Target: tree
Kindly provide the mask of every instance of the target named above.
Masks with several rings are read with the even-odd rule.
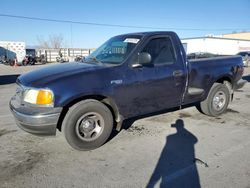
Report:
[[[45,40],[43,37],[39,36],[37,37],[38,43],[40,48],[53,48],[57,49],[62,48],[63,44],[63,40],[64,42],[62,35],[57,35],[53,34],[55,35],[50,35],[48,39],[49,40]]]

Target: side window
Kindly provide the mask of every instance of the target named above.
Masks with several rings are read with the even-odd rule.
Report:
[[[175,60],[175,55],[171,40],[169,37],[162,37],[160,38],[156,38],[149,41],[142,51],[142,52],[146,52],[150,54],[152,58],[152,63],[155,64],[171,64],[175,63],[176,59]]]

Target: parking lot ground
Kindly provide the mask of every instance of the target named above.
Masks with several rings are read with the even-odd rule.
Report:
[[[0,86],[0,187],[121,187],[173,187],[221,187],[250,187],[250,88],[250,68],[245,69],[245,77],[248,81],[245,87],[235,92],[234,101],[230,104],[227,112],[219,117],[209,117],[202,114],[192,107],[177,111],[137,120],[127,130],[123,130],[103,146],[95,150],[82,152],[71,149],[66,142],[62,134],[58,132],[56,137],[37,137],[24,132],[17,127],[8,107],[8,102],[15,91],[15,76],[33,69],[40,68],[40,66],[19,67],[15,68],[0,65],[0,80],[5,77]]]

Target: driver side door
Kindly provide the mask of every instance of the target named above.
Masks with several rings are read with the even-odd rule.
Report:
[[[163,36],[151,38],[140,52],[145,52],[150,54],[152,59],[150,66],[143,66],[140,68],[134,68],[133,71],[137,72],[139,79],[137,83],[137,100],[144,112],[149,113],[174,107],[181,105],[182,95],[184,91],[186,79],[184,73],[184,67],[181,59],[177,59],[175,48],[174,49],[172,38],[169,36]]]

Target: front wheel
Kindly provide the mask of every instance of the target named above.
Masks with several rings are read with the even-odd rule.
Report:
[[[206,99],[200,103],[200,105],[198,109],[203,113],[210,116],[218,116],[225,112],[227,109],[229,103],[230,97],[230,93],[228,88],[225,84],[215,83],[210,90],[208,95]]]
[[[111,112],[108,107],[99,101],[90,99],[91,100],[85,100],[78,103],[72,106],[67,113],[63,122],[62,126],[62,130],[67,141],[72,147],[78,150],[90,150],[95,149],[99,147],[105,143],[109,137],[112,131],[113,127],[113,117]]]

